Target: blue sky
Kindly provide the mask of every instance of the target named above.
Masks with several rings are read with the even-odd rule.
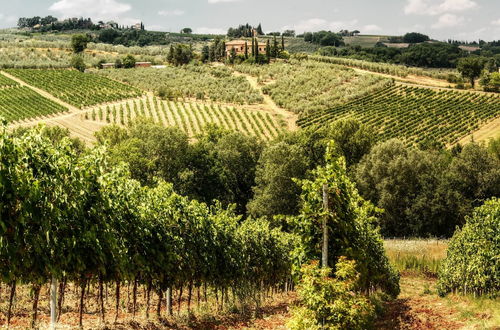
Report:
[[[40,16],[53,15],[60,18],[84,16],[91,17],[95,20],[112,20],[128,25],[142,20],[148,30],[177,31],[184,27],[191,27],[197,33],[223,33],[229,27],[244,23],[257,24],[261,22],[264,30],[268,32],[294,28],[297,32],[316,31],[322,29],[336,31],[343,29],[357,29],[366,34],[383,34],[396,35],[411,31],[416,31],[428,34],[433,38],[443,40],[450,38],[465,40],[476,40],[480,38],[487,40],[500,39],[500,0],[329,0],[289,0],[285,1],[269,0],[0,0],[0,3],[9,3],[0,7],[0,28],[15,26],[18,16]]]

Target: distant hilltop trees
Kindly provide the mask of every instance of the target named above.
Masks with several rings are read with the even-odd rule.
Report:
[[[260,24],[256,27],[251,26],[248,23],[244,25],[240,25],[236,28],[230,28],[228,29],[227,36],[232,38],[253,37],[255,31],[255,34],[260,35],[264,35],[261,24]]]
[[[110,29],[123,30],[127,29],[140,30],[144,30],[144,24],[141,22],[131,26],[121,26],[112,21],[106,23],[102,21],[100,21],[96,24],[92,22],[91,18],[70,18],[63,20],[59,20],[58,18],[48,15],[50,16],[42,17],[37,16],[33,17],[22,17],[18,19],[18,28],[23,29],[35,29],[42,32],[72,30],[93,30]]]

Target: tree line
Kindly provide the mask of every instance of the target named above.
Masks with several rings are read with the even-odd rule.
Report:
[[[450,150],[429,141],[418,146],[408,146],[401,141],[393,140],[377,144],[372,131],[354,120],[334,122],[321,128],[314,127],[282,135],[272,142],[265,144],[256,139],[239,133],[225,131],[214,127],[205,129],[206,134],[189,143],[188,137],[176,128],[163,128],[151,123],[141,122],[127,129],[115,127],[104,128],[98,135],[99,143],[109,141],[112,160],[129,162],[132,176],[147,186],[155,176],[171,182],[179,193],[207,203],[214,199],[221,201],[223,205],[236,204],[236,210],[242,214],[271,219],[281,215],[297,215],[300,210],[300,187],[295,183],[294,178],[303,179],[310,177],[312,170],[323,164],[327,141],[335,140],[335,152],[345,157],[349,175],[357,184],[361,195],[385,211],[379,217],[383,235],[389,236],[429,236],[450,237],[456,226],[461,226],[474,207],[491,197],[500,195],[500,141],[494,140],[488,144],[471,143],[463,147],[457,146]]]

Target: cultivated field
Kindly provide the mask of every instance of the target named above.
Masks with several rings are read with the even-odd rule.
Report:
[[[67,108],[44,97],[27,87],[15,86],[17,87],[0,87],[0,116],[7,120],[8,122],[12,122],[61,113],[69,110]]]
[[[238,131],[267,140],[276,137],[284,130],[282,118],[278,115],[262,111],[249,110],[211,103],[168,101],[153,97],[147,97],[139,99],[131,100],[121,103],[99,107],[85,112],[84,119],[100,122],[126,125],[138,117],[144,117],[151,118],[156,122],[166,126],[177,126],[190,136],[194,136],[203,133],[205,125],[212,124],[231,130]]]
[[[409,142],[420,142],[430,138],[446,144],[452,144],[457,142],[463,137],[478,129],[483,125],[500,116],[500,96],[495,94],[442,90],[409,86],[396,84],[342,105],[337,106],[324,111],[307,114],[301,117],[298,122],[300,126],[305,127],[315,124],[322,124],[345,118],[354,118],[371,127],[378,132],[378,140],[386,140],[392,138],[401,138]]]
[[[269,95],[278,106],[296,113],[311,113],[327,109],[333,105],[340,104],[377,90],[385,86],[390,81],[380,76],[360,74],[349,68],[311,61],[291,61],[290,63],[278,62],[263,66],[241,65],[235,66],[235,70],[256,77],[261,85],[264,93]]]
[[[245,78],[233,75],[232,70],[223,66],[195,65],[189,65],[182,67],[177,67],[171,66],[161,69],[148,68],[131,70],[124,69],[116,70],[103,70],[97,71],[100,75],[129,84],[147,91],[156,92],[162,87],[169,98],[195,98],[201,101],[207,99],[216,102],[221,102],[239,104],[255,104],[262,103],[263,99],[257,90],[253,89]]]
[[[63,101],[80,108],[86,107],[107,102],[111,102],[129,98],[137,97],[143,94],[140,90],[100,76],[91,74],[86,74],[73,70],[48,70],[26,69],[10,69],[5,71],[22,80],[28,84],[41,89],[47,92]]]

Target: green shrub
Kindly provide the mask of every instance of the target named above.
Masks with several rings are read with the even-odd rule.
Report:
[[[317,262],[305,265],[301,268],[302,278],[297,290],[302,306],[295,308],[292,312],[292,317],[287,326],[292,329],[366,329],[374,319],[375,313],[375,307],[367,297],[358,292],[360,275],[356,270],[356,262],[341,256],[336,266],[335,277],[330,277],[332,269],[328,268],[319,268]]]
[[[438,294],[444,295],[450,292],[479,295],[485,294],[495,296],[500,292],[500,264],[499,260],[500,252],[500,199],[495,198],[476,208],[472,217],[468,218],[466,224],[462,229],[458,229],[450,241],[446,257],[439,271]]]

